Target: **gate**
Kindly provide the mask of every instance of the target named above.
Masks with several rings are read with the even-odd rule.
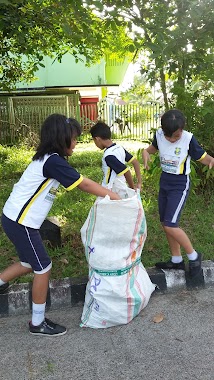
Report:
[[[117,104],[114,102],[110,102],[106,100],[102,100],[99,104],[98,109],[99,114],[98,118],[103,120],[111,127],[112,133],[112,137],[122,139],[149,139],[153,133],[153,130],[158,128],[160,124],[160,117],[162,113],[162,106],[157,102],[151,101],[141,105],[135,104]]]

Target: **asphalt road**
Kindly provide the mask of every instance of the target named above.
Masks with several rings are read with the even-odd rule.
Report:
[[[133,379],[158,380],[179,380],[183,379],[206,380],[214,380],[214,288],[199,289],[188,291],[184,290],[174,293],[156,294],[152,296],[148,305],[130,324],[107,329],[95,330],[87,328],[80,328],[79,324],[83,305],[69,309],[49,312],[46,317],[66,325],[69,333],[60,337],[35,337],[28,333],[28,322],[30,315],[8,317],[0,319],[0,380],[7,380],[93,380],[97,379],[108,380],[129,380]]]

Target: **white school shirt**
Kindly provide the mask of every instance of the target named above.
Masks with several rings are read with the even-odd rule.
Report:
[[[115,178],[119,177],[121,181],[126,182],[125,176],[124,175],[129,169],[126,165],[126,163],[131,163],[134,159],[134,157],[121,146],[116,144],[117,143],[113,143],[110,147],[106,148],[102,159],[102,165],[103,175],[102,186],[106,187],[108,184],[112,184],[113,183]]]
[[[65,159],[54,153],[51,155],[46,154],[42,160],[36,160],[31,162],[22,175],[19,181],[15,184],[9,197],[4,206],[3,211],[4,215],[10,219],[22,225],[36,229],[39,229],[51,208],[57,192],[57,189],[61,183],[67,190],[71,190],[82,182],[83,178],[76,170],[69,165]]]
[[[191,158],[199,161],[205,157],[207,153],[204,150],[198,143],[193,134],[187,131],[183,130],[181,137],[178,141],[172,143],[165,138],[162,128],[161,128],[156,131],[152,144],[155,148],[159,150],[160,161],[163,172],[177,175],[182,174],[188,175],[191,171],[190,166],[190,162]]]

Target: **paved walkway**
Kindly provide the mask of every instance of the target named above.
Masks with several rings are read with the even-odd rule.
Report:
[[[79,327],[82,310],[82,306],[71,307],[46,313],[48,317],[67,326],[69,332],[64,336],[52,338],[48,337],[35,337],[28,333],[27,323],[30,318],[30,314],[0,318],[0,380],[7,380],[93,380],[97,379],[108,380],[163,380],[214,380],[214,295],[213,286],[191,290],[181,289],[175,292],[157,293],[152,296],[146,308],[130,324],[107,329],[97,330]],[[158,316],[161,322],[156,323],[152,320]]]

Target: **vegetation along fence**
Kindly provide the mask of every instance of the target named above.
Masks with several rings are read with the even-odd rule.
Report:
[[[28,96],[0,97],[0,144],[13,144],[22,139],[34,134],[39,134],[41,125],[47,116],[53,113],[59,113],[67,115],[68,117],[72,116],[80,120],[79,98],[79,94],[72,94],[70,95],[60,95]]]
[[[111,103],[105,99],[100,101],[96,106],[93,104],[86,107],[80,107],[78,92],[70,95],[18,96],[0,97],[0,144],[13,144],[22,140],[23,138],[32,140],[34,136],[39,134],[41,125],[47,116],[53,113],[61,113],[79,120],[83,128],[83,140],[88,140],[90,127],[99,119],[103,120],[112,128],[112,137],[120,139],[147,139],[151,137],[152,130],[159,126],[161,112],[161,107],[159,103],[155,102],[148,102],[142,105],[130,104],[119,104]],[[90,110],[90,106],[94,108]]]

